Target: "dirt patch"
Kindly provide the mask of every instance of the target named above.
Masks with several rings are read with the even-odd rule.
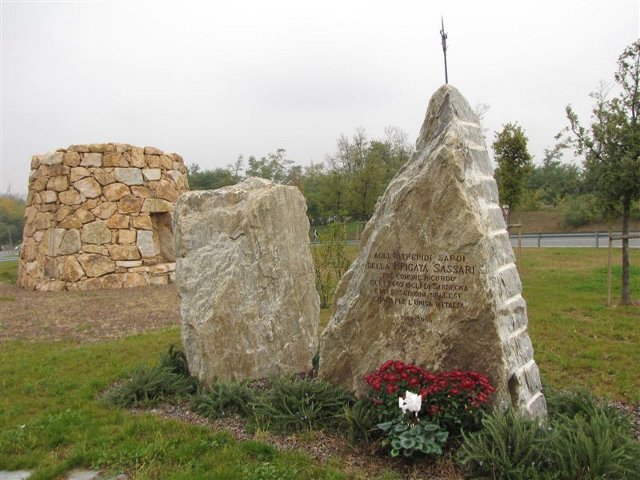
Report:
[[[14,285],[0,285],[0,342],[14,339],[35,340],[69,340],[81,343],[89,343],[143,333],[153,329],[180,325],[179,299],[175,285],[158,286],[124,289],[83,291],[42,292],[20,289]]]

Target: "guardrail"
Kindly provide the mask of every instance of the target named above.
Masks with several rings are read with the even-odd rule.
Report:
[[[608,248],[609,244],[609,232],[581,232],[577,233],[531,233],[518,235],[516,232],[510,235],[511,241],[514,246],[518,245],[519,240],[522,247],[575,247]],[[640,248],[640,239],[636,238],[629,238],[629,246],[632,248]],[[613,241],[612,246],[620,248],[623,242],[619,239]],[[612,236],[620,236],[621,232],[612,232]],[[631,236],[638,235],[639,232],[630,232]]]
[[[568,233],[535,233],[519,234],[514,232],[509,236],[514,247],[520,246],[525,248],[534,247],[574,247],[607,248],[609,241],[609,232],[590,232]],[[629,246],[632,248],[640,248],[640,238],[629,238]],[[621,240],[613,240],[613,248],[620,248],[622,244]],[[359,244],[359,240],[346,240],[346,244]],[[640,232],[630,232],[630,237],[637,236]],[[611,232],[614,237],[619,236],[621,232]],[[321,243],[316,241],[311,241],[312,246]]]

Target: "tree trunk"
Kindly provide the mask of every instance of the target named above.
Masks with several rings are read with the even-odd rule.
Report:
[[[622,265],[621,304],[626,305],[631,305],[632,303],[630,295],[630,276],[629,253],[629,240],[628,236],[629,232],[629,227],[630,209],[631,203],[630,198],[624,198],[623,203],[622,236],[623,234],[622,245]]]

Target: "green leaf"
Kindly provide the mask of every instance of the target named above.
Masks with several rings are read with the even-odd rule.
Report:
[[[422,426],[422,430],[425,432],[434,432],[440,430],[440,429],[439,425],[429,422],[425,422],[421,424]]]
[[[402,424],[397,424],[393,429],[393,431],[399,433],[408,430],[408,428],[406,425]]]
[[[400,440],[400,444],[402,448],[407,449],[412,449],[416,446],[416,442],[413,438],[409,437],[405,437]]]
[[[388,421],[390,422],[386,422],[377,424],[377,428],[382,429],[380,430],[386,431],[392,427],[394,423],[393,421]]]

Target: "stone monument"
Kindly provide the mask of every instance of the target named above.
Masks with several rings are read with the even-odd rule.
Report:
[[[309,225],[304,197],[296,187],[277,185],[270,181],[253,177],[239,184],[212,191],[193,191],[181,196],[175,208],[174,226],[177,263],[176,268],[176,282],[181,300],[182,338],[191,373],[207,385],[217,378],[238,380],[263,378],[275,375],[310,371],[317,348],[317,331],[319,315],[319,299],[315,287],[315,277],[308,236]]]
[[[172,221],[173,204],[181,193],[188,190],[187,172],[182,158],[176,154],[169,154],[155,148],[110,143],[106,144],[74,145],[32,158],[23,238],[17,283],[20,287],[39,290],[79,290],[146,286],[170,283],[175,266],[173,250]]]
[[[499,204],[496,184],[478,120],[465,99],[455,88],[445,84],[433,95],[416,146],[416,152],[389,184],[363,234],[359,256],[339,283],[335,298],[333,316],[320,341],[320,377],[360,393],[365,391],[363,376],[387,360],[394,359],[420,364],[434,371],[459,369],[478,371],[487,375],[496,388],[495,403],[500,409],[512,405],[525,416],[540,417],[546,415],[546,406],[527,328],[526,304],[521,294],[521,285],[509,237]]]

